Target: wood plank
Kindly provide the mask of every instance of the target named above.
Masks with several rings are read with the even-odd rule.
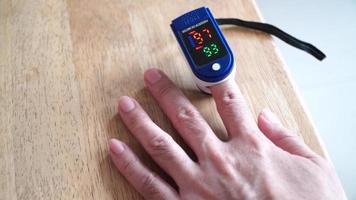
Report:
[[[156,171],[160,171],[133,137],[128,132],[116,115],[117,98],[122,95],[130,95],[137,99],[157,124],[172,135],[178,142],[183,143],[154,100],[144,88],[143,75],[144,70],[151,67],[158,67],[168,74],[177,85],[182,88],[221,138],[226,135],[212,98],[199,92],[193,82],[186,62],[169,27],[170,21],[177,16],[195,8],[205,5],[209,6],[216,17],[238,17],[250,20],[261,20],[254,0],[216,1],[150,1],[138,0],[134,1],[118,0],[57,1],[53,0],[23,1],[0,0],[0,180],[0,199],[140,199],[140,197],[116,170],[108,158],[107,140],[112,137],[116,137],[128,143],[145,163]],[[325,151],[319,141],[314,127],[304,108],[282,60],[270,36],[249,30],[229,27],[224,27],[223,31],[235,54],[238,69],[236,79],[256,116],[264,107],[268,107],[281,117],[285,125],[301,135],[308,145],[316,152],[325,156]]]

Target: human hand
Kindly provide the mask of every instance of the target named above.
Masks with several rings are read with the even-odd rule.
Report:
[[[142,164],[128,146],[119,140],[110,139],[110,155],[115,165],[123,175],[145,199],[166,199],[170,200],[185,199],[284,199],[330,199],[334,200],[346,198],[337,176],[332,166],[328,161],[311,151],[300,138],[286,129],[271,111],[265,110],[259,115],[256,123],[238,87],[234,81],[229,81],[211,88],[212,94],[217,106],[218,111],[223,121],[230,138],[229,141],[222,141],[218,139],[212,130],[196,109],[176,86],[160,71],[153,68],[145,72],[145,85],[157,101],[181,136],[194,152],[199,161],[194,162],[178,144],[166,133],[155,124],[135,100],[125,96],[120,98],[119,105],[119,113],[124,123],[158,165],[171,176],[179,187],[179,191],[175,190],[166,182]]]

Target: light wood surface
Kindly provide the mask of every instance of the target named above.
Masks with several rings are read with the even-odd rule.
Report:
[[[23,199],[140,199],[140,197],[116,170],[108,157],[107,141],[111,136],[125,141],[135,150],[148,166],[157,171],[157,167],[125,128],[116,114],[117,99],[122,95],[131,95],[140,102],[155,122],[180,142],[177,134],[143,85],[143,71],[151,67],[158,67],[168,74],[176,84],[180,86],[205,117],[220,137],[224,137],[225,132],[211,97],[201,94],[194,85],[186,62],[169,27],[170,21],[177,16],[200,6],[206,5],[210,7],[216,17],[238,17],[250,20],[261,20],[253,0],[213,1],[121,0],[77,0],[69,1],[47,0],[25,1],[0,0],[0,196],[0,200]],[[325,156],[325,152],[319,142],[314,128],[304,109],[282,61],[270,36],[245,29],[226,27],[222,29],[235,54],[238,69],[236,79],[256,116],[265,106],[276,112],[286,126],[301,134],[307,144],[316,152]]]

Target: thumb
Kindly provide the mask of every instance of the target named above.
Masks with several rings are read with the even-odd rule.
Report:
[[[297,155],[308,158],[313,158],[317,155],[306,145],[302,139],[292,132],[284,127],[280,121],[277,116],[268,109],[264,109],[258,116],[258,126],[265,136],[277,146],[282,149],[292,154]]]

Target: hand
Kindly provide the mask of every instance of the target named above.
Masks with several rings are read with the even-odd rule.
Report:
[[[344,192],[333,168],[329,162],[309,149],[301,139],[285,128],[271,111],[265,110],[259,115],[257,125],[239,89],[233,80],[210,88],[219,112],[231,140],[225,142],[218,139],[206,122],[196,109],[176,86],[160,70],[150,69],[145,74],[145,85],[157,101],[181,136],[194,152],[199,161],[194,162],[172,138],[155,124],[151,120],[135,99],[124,96],[119,101],[119,113],[124,123],[158,165],[170,175],[179,187],[178,192],[162,179],[142,164],[128,146],[115,138],[110,141],[110,154],[114,163],[119,170],[140,194],[146,199],[166,199],[170,200],[185,199],[189,200],[196,199],[309,199],[333,199],[345,199]]]

